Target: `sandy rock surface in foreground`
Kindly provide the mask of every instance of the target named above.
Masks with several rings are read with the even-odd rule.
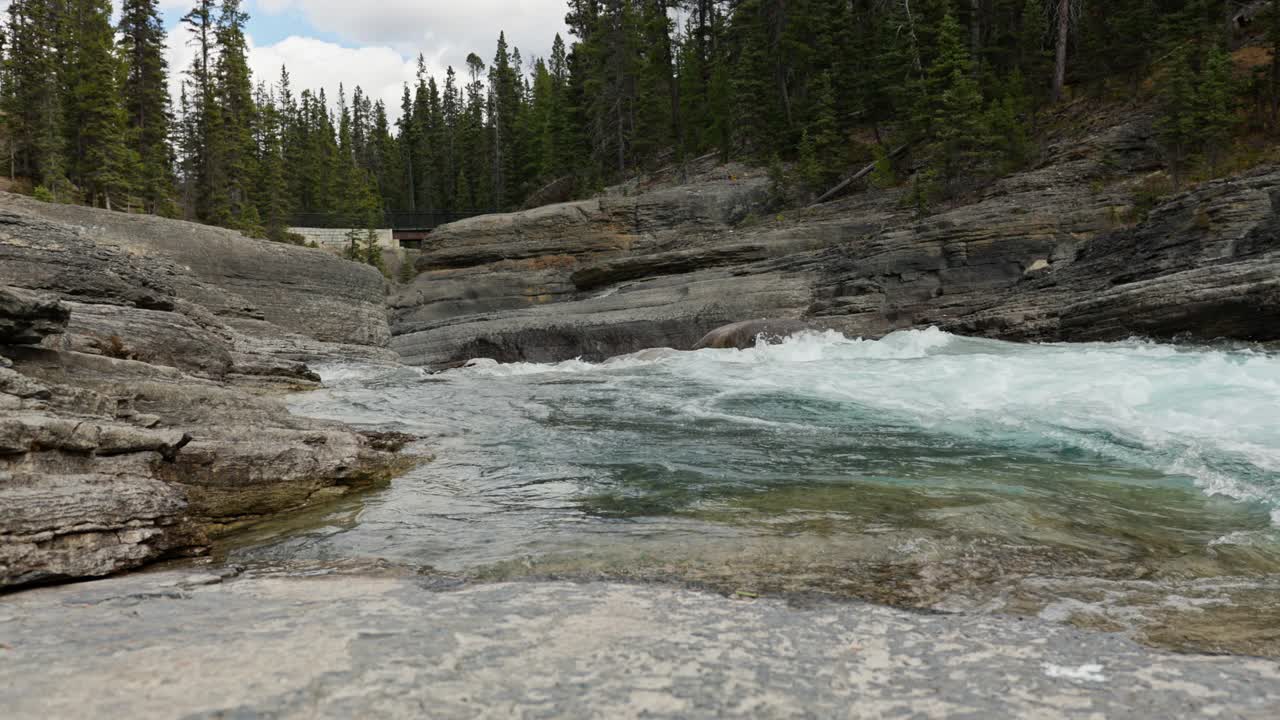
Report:
[[[1144,649],[1120,637],[1037,621],[985,616],[919,614],[860,604],[824,604],[800,609],[776,600],[738,600],[668,587],[607,584],[511,583],[442,590],[433,579],[374,576],[266,577],[231,579],[169,571],[25,593],[0,599],[0,704],[7,718],[348,717],[1143,717],[1273,718],[1280,705],[1280,664],[1256,658],[1172,655]]]

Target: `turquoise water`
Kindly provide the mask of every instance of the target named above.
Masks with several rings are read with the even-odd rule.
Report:
[[[747,350],[647,351],[601,364],[499,365],[486,361],[436,375],[405,368],[322,366],[328,389],[293,399],[295,412],[419,434],[436,460],[369,498],[330,509],[300,527],[268,527],[245,537],[233,554],[244,560],[379,558],[455,573],[501,577],[532,573],[672,577],[726,587],[837,592],[915,605],[1053,611],[1067,595],[1096,607],[1099,597],[1044,587],[1068,578],[1076,590],[1092,583],[1167,583],[1162,599],[1217,592],[1238,605],[1242,594],[1186,585],[1230,578],[1257,591],[1280,571],[1280,356],[1264,350],[1178,347],[1137,342],[1078,345],[1022,345],[958,337],[932,330],[897,333],[877,342],[814,334]]]

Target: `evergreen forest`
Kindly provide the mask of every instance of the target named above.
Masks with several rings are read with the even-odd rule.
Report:
[[[318,215],[344,217],[351,227],[374,226],[385,210],[466,213],[517,209],[550,184],[581,197],[631,176],[711,157],[770,168],[798,196],[810,200],[859,169],[873,167],[872,183],[907,186],[922,211],[977,184],[1035,164],[1048,112],[1067,103],[1140,101],[1157,113],[1154,128],[1173,178],[1212,176],[1280,131],[1280,16],[1268,3],[1231,0],[717,0],[568,0],[568,37],[556,36],[548,57],[526,57],[495,27],[495,46],[436,78],[423,64],[394,109],[357,87],[326,91],[293,87],[286,67],[275,77],[252,77],[247,58],[246,15],[240,0],[197,0],[180,21],[196,57],[189,68],[168,68],[159,0],[122,0],[117,17],[109,0],[13,0],[3,26],[0,72],[0,136],[8,147],[9,173],[43,199],[191,219],[282,241],[296,218]],[[182,78],[177,98],[168,90],[174,72]]]

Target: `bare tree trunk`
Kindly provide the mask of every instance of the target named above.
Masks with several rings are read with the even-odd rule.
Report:
[[[833,198],[856,181],[860,180],[873,172],[878,164],[878,160],[869,164],[851,176],[842,181],[819,197],[810,207],[822,204]],[[905,144],[893,150],[887,156],[888,159],[893,159],[903,154],[910,146]]]
[[[1070,21],[1071,0],[1058,0],[1057,13],[1057,36],[1055,69],[1052,98],[1054,103],[1061,102],[1065,85],[1065,79]]]
[[[923,66],[920,55],[919,46],[919,42],[915,30],[915,26],[910,4],[910,0],[902,0],[908,24],[908,29],[912,42],[913,61],[917,72],[923,72]]]
[[[625,174],[626,166],[625,130],[624,123],[624,112],[620,98],[615,104],[616,112],[618,163],[619,174]]]
[[[493,208],[498,209],[504,207],[505,199],[505,183],[502,171],[503,158],[501,132],[500,126],[503,119],[495,110],[494,116],[494,148],[493,179],[494,189]],[[493,105],[496,110],[497,104],[496,97]]]

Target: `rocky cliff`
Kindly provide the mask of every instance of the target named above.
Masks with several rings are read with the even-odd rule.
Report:
[[[905,328],[935,326],[965,334],[1027,340],[1098,340],[1130,336],[1271,339],[1280,336],[1277,276],[1280,259],[1273,191],[1280,179],[1280,167],[1270,166],[1187,190],[1148,209],[1147,184],[1159,176],[1160,158],[1151,136],[1151,120],[1139,113],[1121,112],[1078,120],[1049,141],[1041,163],[921,219],[904,206],[901,190],[864,189],[841,201],[778,215],[767,213],[768,180],[729,172],[710,173],[687,185],[607,195],[599,199],[472,219],[438,229],[418,261],[419,278],[391,300],[393,347],[410,363],[443,368],[479,356],[505,361],[548,361],[579,357],[595,359],[661,345],[689,350],[720,325],[766,319],[872,337]],[[716,343],[751,341],[739,332],[717,336]]]
[[[175,222],[50,205],[4,195],[0,200],[0,587],[108,574],[168,555],[200,551],[212,536],[243,522],[386,481],[404,462],[394,453],[401,440],[361,435],[339,425],[293,417],[275,396],[281,392],[316,387],[319,379],[298,359],[316,357],[387,359],[387,324],[381,309],[383,279],[373,270],[311,250],[269,244]]]

